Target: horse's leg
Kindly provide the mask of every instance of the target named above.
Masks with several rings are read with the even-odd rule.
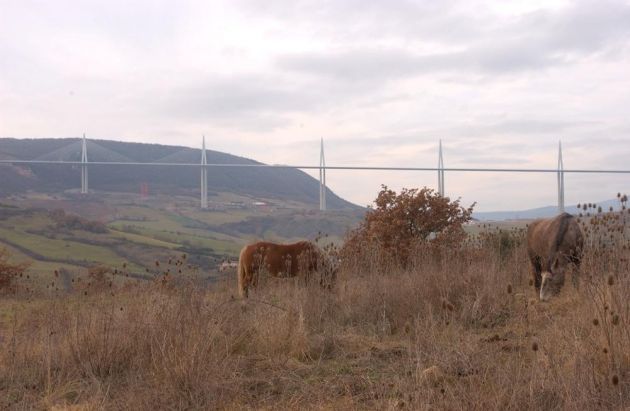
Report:
[[[241,256],[237,270],[237,278],[239,295],[243,298],[248,298],[248,288],[250,280],[250,276],[247,269],[246,265],[243,261],[243,257]]]
[[[258,283],[260,274],[260,269],[256,269],[252,274],[252,277],[250,283],[253,288],[256,287],[258,287]]]
[[[542,283],[542,266],[539,257],[535,257],[531,259],[532,271],[532,272],[534,283],[535,288],[537,293],[539,294]]]
[[[579,274],[581,262],[581,258],[574,254],[570,256],[570,261],[572,268],[572,282],[576,290],[579,290]]]

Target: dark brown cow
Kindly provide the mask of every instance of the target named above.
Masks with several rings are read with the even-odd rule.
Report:
[[[321,252],[317,246],[307,240],[291,244],[279,244],[268,242],[259,242],[245,246],[241,251],[237,270],[239,294],[244,298],[248,297],[249,288],[257,286],[259,276],[262,271],[274,277],[294,277],[301,274],[307,282],[309,278],[315,272],[320,271],[320,284],[330,287],[334,279],[335,273],[329,261]],[[326,281],[327,277],[332,281]]]
[[[527,235],[527,243],[528,253],[532,267],[535,286],[540,295],[540,299],[545,301],[560,291],[564,283],[566,269],[570,267],[574,269],[573,276],[574,286],[578,285],[577,273],[580,264],[584,241],[583,235],[576,218],[567,213],[563,213],[553,218],[536,220],[529,225]]]

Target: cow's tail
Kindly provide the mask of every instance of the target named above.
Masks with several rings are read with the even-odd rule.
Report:
[[[237,267],[238,288],[239,294],[241,298],[248,298],[248,288],[249,284],[247,284],[247,266],[248,264],[244,261],[247,247],[244,247],[241,251],[239,256],[238,269]]]

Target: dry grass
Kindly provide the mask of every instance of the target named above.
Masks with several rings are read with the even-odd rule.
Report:
[[[538,303],[530,283],[529,269],[523,244],[487,238],[477,244],[439,252],[418,250],[412,264],[403,269],[377,260],[364,265],[348,261],[332,293],[288,279],[266,280],[247,302],[236,299],[236,277],[209,288],[183,281],[161,280],[151,284],[110,285],[105,279],[99,287],[68,294],[5,297],[0,306],[0,407],[17,409],[78,407],[82,409],[351,409],[628,409],[630,405],[630,251],[620,238],[606,253],[595,243],[587,250],[579,291],[567,282],[560,296],[548,303]],[[369,260],[369,250],[359,258]]]

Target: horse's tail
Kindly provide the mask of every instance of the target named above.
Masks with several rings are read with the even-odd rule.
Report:
[[[247,276],[247,262],[245,261],[246,257],[246,253],[247,245],[241,251],[239,257],[237,272],[238,282],[238,288],[239,294],[241,298],[248,298],[248,288],[249,284],[247,284],[248,279]]]

